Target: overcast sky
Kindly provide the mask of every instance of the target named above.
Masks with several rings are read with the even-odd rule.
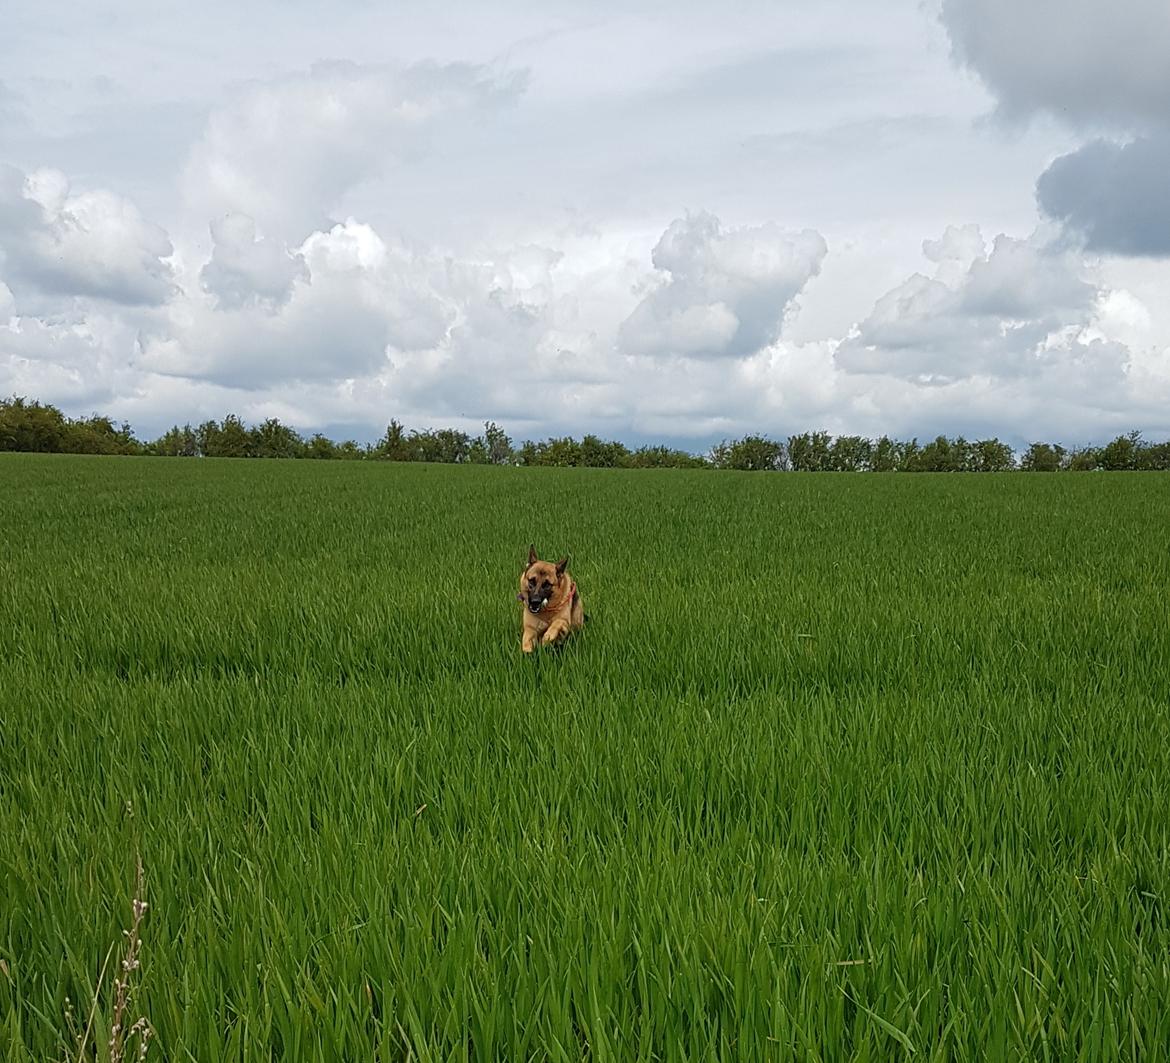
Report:
[[[172,423],[236,413],[251,421],[274,415],[303,430],[373,439],[393,416],[413,427],[475,427],[493,418],[518,438],[590,431],[635,442],[660,439],[695,448],[748,431],[998,435],[1011,441],[1096,442],[1133,427],[1165,439],[1170,429],[1170,7],[1159,0],[833,0],[818,3],[397,3],[45,3],[8,5],[0,35],[0,392],[55,402],[71,414],[106,412],[151,437]]]

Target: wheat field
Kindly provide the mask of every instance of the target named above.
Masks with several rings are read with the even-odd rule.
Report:
[[[2,457],[0,462],[0,1059],[109,1059],[139,1017],[149,1023],[148,1059],[215,1060],[1158,1060],[1170,1045],[1170,641],[1168,617],[1170,489],[1159,475],[842,475],[478,468],[358,463]],[[521,655],[516,580],[530,540],[546,558],[569,552],[590,621],[563,649]],[[121,975],[127,942],[140,937],[140,965]],[[137,895],[148,904],[139,930],[126,938]]]

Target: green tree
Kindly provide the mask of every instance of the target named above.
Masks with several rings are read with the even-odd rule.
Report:
[[[307,458],[322,460],[336,459],[339,455],[337,446],[331,439],[320,433],[316,433],[305,443],[302,455]]]
[[[542,464],[543,444],[526,439],[515,454],[519,464],[530,467]]]
[[[571,436],[556,438],[551,438],[543,444],[540,454],[540,464],[548,466],[561,467],[575,467],[583,464],[581,446]]]
[[[623,467],[632,468],[710,468],[708,461],[704,458],[684,451],[663,446],[643,446],[629,453],[622,462]]]
[[[1138,454],[1142,447],[1141,434],[1137,431],[1133,431],[1126,435],[1118,436],[1099,451],[1098,458],[1100,467],[1108,471],[1126,471],[1136,469],[1138,462]]]
[[[1062,468],[1066,452],[1063,446],[1039,442],[1033,442],[1024,453],[1019,466],[1022,471],[1037,472],[1056,472]]]
[[[1145,444],[1139,449],[1136,459],[1136,468],[1145,471],[1165,471],[1170,470],[1170,442],[1164,442],[1159,444]]]
[[[793,471],[806,472],[828,471],[830,467],[830,454],[832,438],[826,430],[790,436],[787,442],[788,459]]]
[[[953,441],[941,435],[908,457],[905,466],[907,472],[951,472],[964,471],[967,455],[969,448],[967,442],[961,437]]]
[[[403,425],[395,419],[392,418],[383,436],[374,447],[372,456],[382,460],[397,461],[412,461],[409,441]]]
[[[208,456],[235,458],[243,458],[252,456],[252,439],[248,430],[240,418],[233,414],[228,414],[219,426],[215,441],[215,452]]]
[[[149,453],[159,456],[176,457],[193,457],[199,454],[198,442],[196,433],[188,423],[182,427],[174,426],[147,447]]]
[[[585,435],[580,444],[581,463],[588,467],[619,467],[623,465],[630,453],[625,445],[617,441],[605,441],[594,435]]]
[[[901,469],[905,445],[896,442],[883,434],[873,445],[870,460],[870,470],[876,472],[892,472]]]
[[[505,431],[493,422],[486,422],[482,439],[485,445],[487,464],[500,465],[510,464],[513,459],[512,441],[508,436]]]
[[[485,465],[489,464],[488,446],[484,438],[481,434],[470,440],[468,451],[467,461],[472,464],[479,465]]]
[[[61,452],[64,448],[68,433],[68,422],[60,410],[53,406],[27,401],[22,397],[15,396],[0,403],[0,449],[5,450],[29,452]]]
[[[218,423],[214,420],[208,420],[200,424],[195,430],[196,443],[199,455],[205,457],[216,456],[218,450],[220,429]]]
[[[846,472],[855,472],[868,470],[872,452],[872,445],[869,440],[859,436],[840,436],[833,440],[828,452],[828,466],[831,471]]]
[[[977,441],[972,445],[968,458],[968,466],[973,472],[997,472],[1010,471],[1016,467],[1014,452],[1010,446],[995,438]]]
[[[711,463],[718,468],[746,471],[778,471],[786,468],[787,462],[784,445],[756,433],[731,442],[724,441],[711,450]]]
[[[898,471],[912,471],[922,449],[916,437],[910,440],[897,444],[898,452]]]
[[[61,449],[66,453],[117,455],[139,454],[143,451],[142,445],[134,436],[129,424],[124,422],[119,426],[103,415],[94,414],[89,417],[67,421]]]
[[[249,452],[251,456],[263,458],[295,458],[304,455],[305,447],[303,439],[294,429],[284,425],[276,418],[269,418],[249,431]]]
[[[1072,449],[1062,463],[1062,468],[1071,471],[1095,471],[1101,468],[1099,452],[1096,448],[1090,447]]]
[[[454,464],[463,463],[469,460],[471,448],[471,440],[467,433],[451,429],[441,429],[412,432],[407,444],[412,460],[425,462]]]

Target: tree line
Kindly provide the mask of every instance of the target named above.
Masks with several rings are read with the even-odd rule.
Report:
[[[702,456],[666,446],[631,447],[589,434],[579,439],[568,436],[515,444],[502,428],[490,421],[479,436],[453,429],[408,430],[395,419],[376,443],[361,445],[352,439],[338,443],[319,433],[306,437],[273,417],[250,427],[235,415],[170,429],[154,441],[138,440],[129,424],[95,414],[87,418],[68,418],[56,406],[14,397],[0,401],[0,451],[186,457],[281,458],[571,467],[650,468],[711,468],[751,471],[914,472],[956,472],[1140,470],[1170,470],[1170,442],[1148,443],[1135,430],[1100,447],[1067,448],[1056,443],[1034,442],[1020,456],[998,438],[975,440],[942,436],[925,443],[811,432],[776,439],[756,434],[721,442]]]

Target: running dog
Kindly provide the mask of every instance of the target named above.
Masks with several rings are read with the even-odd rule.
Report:
[[[572,631],[583,627],[585,618],[582,600],[575,583],[567,571],[569,560],[567,556],[554,564],[539,559],[534,546],[530,545],[527,564],[520,577],[520,592],[516,597],[524,606],[522,617],[522,648],[525,653],[532,653],[538,641],[545,645],[551,645],[565,638]]]

